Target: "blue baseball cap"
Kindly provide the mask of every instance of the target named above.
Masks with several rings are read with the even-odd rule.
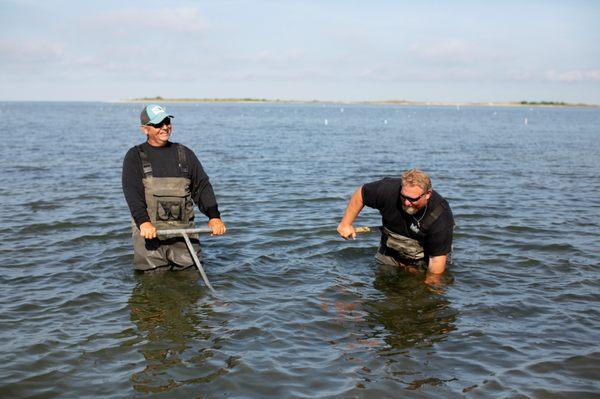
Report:
[[[157,104],[148,104],[142,111],[140,116],[141,124],[146,125],[150,123],[155,124],[159,123],[168,117],[173,118],[173,116],[167,113],[165,108]]]

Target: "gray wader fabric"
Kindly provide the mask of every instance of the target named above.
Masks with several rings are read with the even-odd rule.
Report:
[[[427,269],[428,265],[428,259],[424,254],[424,250],[419,241],[393,232],[383,226],[381,229],[382,233],[381,243],[378,251],[375,257],[378,261],[384,264],[396,266],[415,266],[422,269]],[[420,237],[424,238],[431,227],[449,206],[444,199],[437,208],[426,214],[422,223],[411,224],[410,229]]]
[[[157,238],[151,240],[147,240],[141,236],[138,228],[133,224],[132,231],[134,250],[134,269],[143,271],[155,269],[161,267],[169,267],[174,270],[185,269],[195,264],[183,238],[179,237],[175,237],[164,240]],[[199,260],[202,261],[201,250],[199,240],[195,237],[190,237],[190,240]]]
[[[396,266],[414,266],[422,268],[427,268],[427,262],[424,255],[424,250],[419,241],[393,232],[382,226],[382,241],[379,249],[375,256],[378,261],[384,264]]]
[[[190,190],[191,180],[186,177],[164,177],[158,178],[152,176],[152,169],[147,157],[140,148],[140,152],[144,173],[143,183],[145,190],[145,196],[147,211],[152,223],[157,230],[164,229],[185,229],[194,227],[194,206]],[[134,268],[138,270],[149,270],[165,266],[171,266],[175,269],[180,269],[192,266],[194,262],[183,237],[158,238],[147,240],[141,236],[138,228],[132,220],[132,233],[134,248]],[[188,235],[198,257],[201,260],[201,251],[197,234]],[[185,156],[180,146],[178,153],[180,165],[185,164]]]

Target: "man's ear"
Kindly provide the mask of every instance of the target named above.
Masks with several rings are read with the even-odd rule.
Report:
[[[147,136],[148,134],[148,127],[143,125],[141,125],[140,128],[143,134]]]

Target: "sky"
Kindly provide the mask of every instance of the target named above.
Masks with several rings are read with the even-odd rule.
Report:
[[[259,98],[289,100],[359,101],[394,100],[466,102],[533,101],[558,101],[600,104],[600,1],[526,1],[501,1],[271,0],[160,1],[0,0],[0,101],[115,101],[141,97],[186,98]]]

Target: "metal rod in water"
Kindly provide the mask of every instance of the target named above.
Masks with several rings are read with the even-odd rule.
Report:
[[[161,230],[157,230],[157,235],[181,235],[184,239],[193,259],[195,264],[208,288],[213,292],[215,292],[206,275],[199,260],[193,247],[189,239],[188,234],[201,233],[209,233],[213,231],[208,227],[201,227],[203,228],[183,229]]]
[[[193,247],[185,230],[180,230],[180,233],[183,237],[189,250],[196,265],[205,283],[210,290],[214,293],[215,291],[211,285],[205,273]]]

